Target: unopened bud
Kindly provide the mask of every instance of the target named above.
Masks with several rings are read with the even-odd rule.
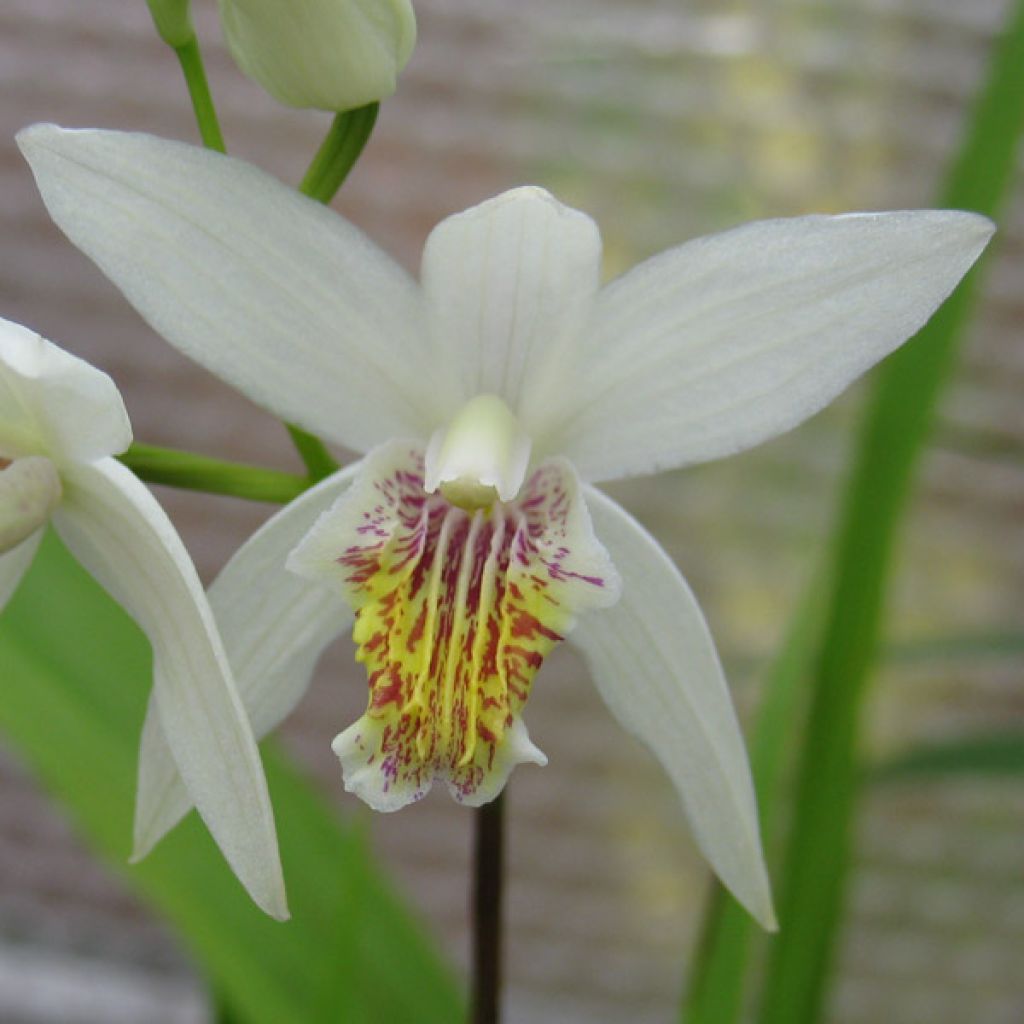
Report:
[[[191,19],[190,0],[147,0],[150,11],[161,39],[171,47],[176,48],[183,46],[195,35]]]
[[[410,56],[416,39],[416,20],[410,0],[218,0],[227,45],[240,68],[284,105],[340,112],[367,105],[395,92],[398,75]]]

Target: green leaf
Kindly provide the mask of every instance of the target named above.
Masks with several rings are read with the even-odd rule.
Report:
[[[821,629],[823,586],[820,579],[808,588],[802,607],[792,618],[787,636],[765,682],[750,745],[751,760],[763,839],[771,865],[773,839],[786,793],[786,775],[792,760],[793,736],[801,733],[806,713],[811,663],[816,650],[815,641]],[[748,967],[760,929],[722,885],[716,883],[704,918],[696,963],[686,993],[681,1020],[688,1024],[734,1024],[741,1019],[750,978]]]
[[[975,663],[1017,658],[1024,656],[1024,633],[1007,631],[979,634],[950,635],[901,641],[890,644],[883,652],[883,657],[894,664],[909,665],[934,661]]]
[[[831,560],[833,585],[827,600],[824,633],[815,668],[814,694],[798,772],[794,820],[781,876],[780,937],[771,943],[759,1020],[766,1024],[811,1024],[821,1018],[849,869],[851,830],[860,773],[857,755],[867,685],[877,655],[887,582],[915,469],[929,433],[937,399],[953,368],[963,326],[981,279],[975,270],[913,341],[885,363],[876,376],[835,535]],[[968,126],[968,131],[939,200],[940,206],[970,209],[993,216],[1003,207],[1015,166],[1016,143],[1024,120],[1024,3],[1017,3],[994,54],[988,78]]]
[[[150,652],[144,637],[127,617],[72,560],[51,535],[11,604],[0,618],[0,661],[4,666],[4,694],[0,704],[0,728],[51,792],[65,805],[93,847],[172,923],[208,973],[211,986],[239,1019],[254,1024],[320,1020],[450,1022],[460,1017],[461,999],[450,975],[434,954],[429,941],[377,870],[359,829],[339,822],[282,754],[269,749],[265,759],[278,828],[293,920],[282,925],[261,914],[245,895],[194,813],[139,866],[128,868],[138,740],[150,683]]]
[[[869,774],[870,781],[885,783],[921,779],[972,776],[995,777],[1015,777],[1024,775],[1024,730],[1019,729],[954,739],[919,746],[873,767]]]

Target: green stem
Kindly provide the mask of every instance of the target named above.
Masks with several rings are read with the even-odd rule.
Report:
[[[269,469],[199,455],[189,452],[135,443],[119,459],[140,478],[148,482],[259,501],[283,504],[289,502],[308,488],[310,481],[305,477]]]
[[[339,464],[331,455],[322,441],[314,435],[293,424],[285,423],[287,429],[294,445],[300,456],[306,468],[309,480],[314,483],[330,475],[339,468]]]
[[[193,35],[187,42],[174,48],[186,82],[203,145],[208,148],[224,153],[226,148],[206,75],[197,37]]]
[[[373,130],[378,114],[379,104],[375,102],[366,106],[336,114],[327,134],[309,167],[299,187],[304,194],[324,204],[330,203],[362,152]]]

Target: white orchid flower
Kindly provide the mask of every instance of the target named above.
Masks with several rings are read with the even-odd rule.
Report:
[[[33,558],[47,522],[51,522],[69,549],[141,626],[152,644],[154,663],[153,707],[159,708],[160,746],[241,881],[264,911],[282,920],[288,916],[271,806],[255,740],[200,580],[177,532],[149,489],[112,456],[127,449],[133,437],[122,399],[110,377],[20,325],[0,319],[0,608],[10,598]]]
[[[664,252],[599,290],[600,238],[594,222],[537,188],[519,188],[442,222],[427,241],[419,284],[348,222],[243,162],[147,136],[35,126],[20,141],[53,219],[170,342],[277,415],[366,455],[284,508],[236,554],[210,592],[257,734],[275,726],[299,699],[321,647],[356,617],[355,639],[371,676],[368,713],[335,740],[348,788],[383,810],[420,797],[437,777],[465,804],[492,799],[518,761],[544,762],[520,718],[533,674],[548,649],[565,636],[581,651],[612,714],[654,752],[676,785],[699,844],[721,879],[765,926],[774,923],[750,774],[728,689],[704,619],[683,577],[654,539],[593,483],[707,460],[749,447],[800,423],[921,326],[976,259],[993,231],[987,219],[967,213],[933,211],[810,217],[756,223]],[[147,737],[140,801],[139,844],[151,844],[187,809],[153,713]]]

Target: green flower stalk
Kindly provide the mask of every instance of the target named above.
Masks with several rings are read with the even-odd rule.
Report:
[[[410,0],[264,0],[219,0],[221,19],[229,49],[241,70],[284,105],[340,112],[368,105],[396,92],[398,75],[410,58],[416,39],[416,20]]]
[[[147,0],[149,8],[158,32],[162,40],[171,47],[177,49],[189,43],[194,37],[194,30],[191,18],[190,0]]]

